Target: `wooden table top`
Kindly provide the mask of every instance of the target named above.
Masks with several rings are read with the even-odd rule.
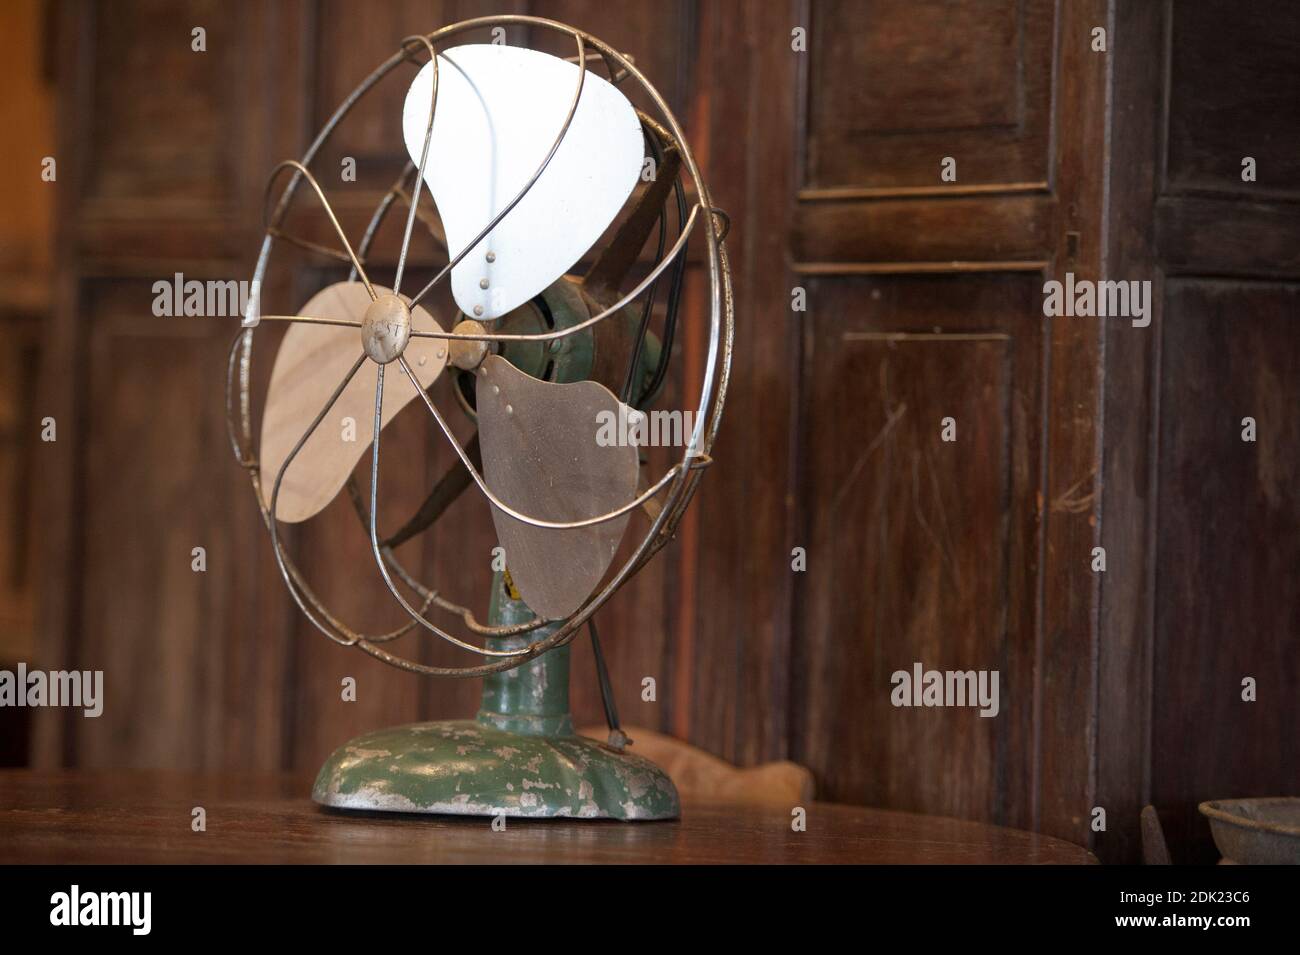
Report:
[[[638,823],[509,819],[505,832],[492,831],[487,818],[345,813],[316,806],[309,798],[311,779],[305,776],[198,775],[162,772],[0,770],[0,863],[942,863],[1095,863],[1087,850],[1057,839],[979,823],[843,805],[813,803],[807,807],[807,831],[793,832],[788,811],[720,803],[686,802],[679,821]],[[192,809],[205,808],[207,832],[191,831]]]

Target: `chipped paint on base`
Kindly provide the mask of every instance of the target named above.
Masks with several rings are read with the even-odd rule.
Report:
[[[360,736],[336,750],[321,768],[312,795],[319,804],[345,809],[489,816],[597,818],[632,820],[678,818],[680,811],[677,791],[666,774],[646,759],[573,734],[568,697],[570,647],[553,649],[517,667],[486,677],[478,720],[427,722],[379,730]],[[533,620],[532,612],[522,601],[509,597],[502,572],[495,574],[489,620],[494,626],[509,626]],[[519,650],[553,632],[561,623],[553,622],[526,633],[485,638],[486,645],[493,650]]]
[[[678,793],[664,771],[642,757],[615,750],[595,740],[570,735],[553,737],[519,735],[482,723],[466,720],[413,724],[380,730],[360,736],[336,750],[321,769],[312,796],[321,805],[358,810],[543,818],[610,818],[628,820],[672,819],[680,815]]]

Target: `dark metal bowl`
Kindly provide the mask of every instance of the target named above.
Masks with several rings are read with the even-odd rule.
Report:
[[[1214,840],[1225,860],[1243,864],[1300,864],[1300,797],[1274,797],[1206,801],[1199,805],[1199,811],[1209,819]]]

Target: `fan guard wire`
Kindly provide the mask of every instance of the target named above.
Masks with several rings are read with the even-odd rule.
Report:
[[[574,37],[577,46],[578,84],[568,116],[544,161],[520,193],[410,301],[413,307],[518,204],[538,180],[565,137],[581,95],[588,58],[600,56],[614,84],[634,77],[666,120],[687,172],[696,186],[697,203],[687,216],[679,177],[675,184],[680,235],[666,258],[661,255],[648,276],[620,302],[594,317],[562,331],[531,335],[423,333],[423,337],[495,341],[555,339],[574,333],[614,314],[653,285],[669,263],[674,267],[665,327],[665,347],[650,387],[637,403],[653,393],[665,376],[685,263],[685,241],[698,211],[708,212],[707,257],[710,280],[710,337],[695,426],[681,460],[628,506],[582,521],[557,524],[514,513],[518,518],[536,526],[580,527],[615,518],[668,487],[666,500],[628,561],[554,632],[518,651],[496,651],[466,643],[436,627],[422,616],[431,605],[460,616],[475,634],[499,636],[528,632],[548,622],[538,619],[510,627],[485,627],[474,619],[472,612],[418,583],[378,539],[375,520],[383,366],[378,366],[370,518],[373,553],[386,585],[412,620],[393,630],[372,635],[355,631],[332,614],[310,587],[282,545],[274,505],[285,470],[364,362],[361,356],[280,468],[269,507],[262,493],[258,460],[252,452],[250,397],[252,344],[256,321],[243,328],[231,346],[226,383],[227,425],[235,459],[248,471],[263,520],[270,532],[278,567],[291,595],[309,621],[337,644],[357,647],[377,659],[401,669],[433,676],[476,677],[513,668],[551,649],[571,642],[598,608],[669,541],[696,490],[703,469],[709,465],[730,375],[735,310],[726,255],[714,217],[727,218],[710,204],[708,192],[677,121],[660,94],[626,57],[589,34],[553,20],[521,15],[478,17],[403,41],[401,49],[365,78],[341,103],[299,161],[289,160],[272,170],[266,193],[284,169],[295,170],[267,223],[254,277],[255,300],[260,308],[260,290],[274,242],[279,239],[346,261],[375,297],[362,263],[381,221],[400,193],[400,184],[414,167],[410,166],[382,199],[362,240],[360,255],[354,252],[325,195],[308,167],[337,125],[376,83],[404,61],[412,61],[411,46],[424,46],[434,65],[434,87],[420,167],[412,188],[394,292],[403,272],[427,161],[437,95],[436,43],[471,29],[502,25],[536,26]],[[496,659],[474,666],[446,667],[423,664],[390,653],[380,645],[410,632],[418,624],[459,647]],[[321,202],[347,254],[290,237],[280,228],[300,184],[306,180]],[[485,495],[499,505],[428,398],[421,390],[425,402]],[[394,585],[389,568],[423,599],[418,610],[411,606]],[[308,316],[257,316],[266,320],[313,322]],[[647,302],[638,339],[638,349],[651,308]]]

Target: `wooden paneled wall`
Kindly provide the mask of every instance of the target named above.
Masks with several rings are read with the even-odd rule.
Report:
[[[1114,31],[1128,41],[1116,50],[1111,162],[1108,253],[1110,273],[1150,280],[1157,292],[1150,329],[1116,328],[1107,341],[1103,541],[1133,572],[1107,575],[1101,592],[1098,753],[1101,799],[1131,814],[1144,800],[1156,804],[1177,860],[1210,862],[1218,858],[1195,804],[1216,797],[1300,794],[1300,535],[1300,322],[1300,195],[1296,185],[1300,92],[1293,79],[1300,59],[1300,9],[1285,3],[1118,4]],[[1132,855],[1129,833],[1102,836],[1120,854]],[[1243,418],[1255,419],[1255,441],[1243,441]],[[1243,680],[1256,681],[1256,701],[1243,700]],[[1242,177],[1245,159],[1254,159],[1254,181]]]
[[[40,728],[43,762],[257,769],[313,767],[346,736],[385,723],[472,712],[477,683],[420,681],[326,642],[290,610],[244,478],[228,456],[220,389],[232,329],[213,320],[152,318],[150,284],[179,270],[196,278],[246,276],[257,247],[263,179],[277,160],[298,154],[338,101],[406,35],[503,8],[573,22],[632,54],[682,118],[718,204],[729,213],[738,323],[733,379],[716,461],[674,543],[601,613],[602,629],[624,720],[675,733],[738,763],[789,757],[813,768],[822,798],[990,820],[1064,836],[1117,860],[1135,857],[1137,809],[1152,799],[1168,817],[1176,853],[1205,858],[1207,832],[1193,812],[1199,798],[1297,789],[1297,400],[1295,124],[1300,18],[1285,2],[1173,4],[1096,0],[822,0],[773,3],[428,2],[128,3],[62,6],[59,315],[45,398],[67,424],[39,462],[49,500],[42,663],[105,668],[111,702],[100,721],[53,717]],[[381,627],[399,620],[368,569],[368,546],[344,500],[290,536],[308,575],[347,618]],[[319,168],[356,158],[359,181],[329,186],[352,235],[400,169],[400,81],[390,82],[340,127]],[[484,595],[492,537],[485,504],[467,494],[427,538],[405,546],[408,565],[453,595]],[[1043,317],[1043,283],[1066,276],[1153,281],[1154,322]],[[912,666],[999,671],[1000,714],[891,706],[890,674]],[[416,413],[391,426],[404,463],[385,474],[383,522],[398,522],[451,457]],[[339,272],[307,254],[281,259],[276,308],[291,309]],[[689,376],[702,368],[702,274],[692,266],[678,357]],[[601,719],[589,653],[575,652],[574,708],[581,723]],[[1241,183],[1239,153],[1257,158],[1259,181]],[[1259,679],[1259,703],[1241,703],[1239,680]],[[422,660],[463,662],[453,650],[426,646]],[[340,702],[341,677],[358,678],[358,702]],[[207,574],[190,571],[191,547],[207,548]],[[208,53],[190,52],[192,27],[207,28]],[[1239,441],[1241,417],[1259,421],[1255,444]],[[658,681],[658,701],[640,700],[643,676]],[[415,268],[434,265],[435,250],[416,245]],[[272,349],[263,343],[256,373],[264,382]],[[1091,570],[1096,546],[1107,549],[1106,572]]]
[[[1041,287],[1048,276],[1096,272],[1097,249],[1082,247],[1067,265],[1065,233],[1097,231],[1100,183],[1082,175],[1088,147],[1101,131],[1104,61],[1056,38],[1083,34],[1101,5],[1009,1],[983,4],[817,3],[810,8],[812,45],[804,63],[807,100],[793,267],[810,289],[810,311],[802,321],[801,528],[816,564],[797,584],[793,752],[845,799],[1040,828],[1082,842],[1087,808],[1086,728],[1092,715],[1083,650],[1094,579],[1089,571],[1098,343],[1096,324],[1052,325],[1042,319]],[[899,709],[890,702],[892,672],[928,669],[999,670],[1000,713],[982,718],[975,709]],[[941,178],[945,158],[955,163],[955,182]],[[941,440],[949,418],[957,440]]]
[[[42,180],[46,160],[53,152],[53,99],[49,52],[42,40],[45,33],[42,6],[37,0],[18,0],[0,7],[0,61],[3,65],[5,95],[0,100],[0,127],[7,131],[0,143],[0,237],[0,427],[0,667],[10,668],[18,661],[30,658],[36,645],[36,603],[40,577],[35,560],[35,540],[40,529],[34,501],[38,475],[35,464],[41,437],[41,412],[36,391],[49,311],[49,277],[55,184]],[[0,720],[0,766],[23,765],[29,760],[31,712],[10,710]]]

